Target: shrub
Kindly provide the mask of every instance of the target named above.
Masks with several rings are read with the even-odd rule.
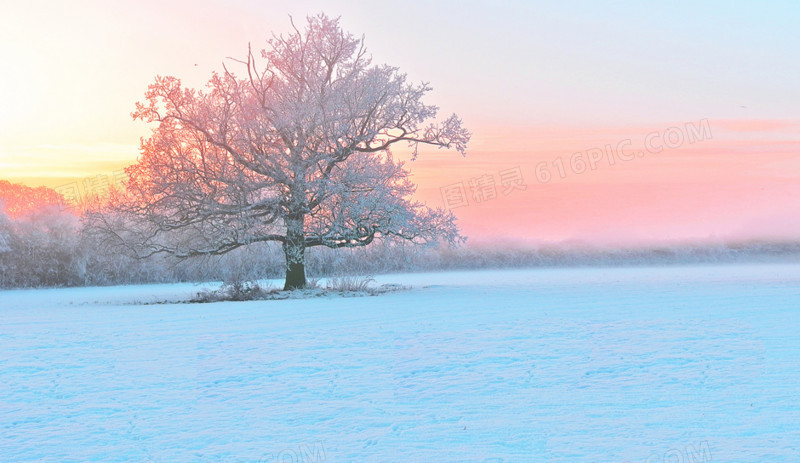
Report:
[[[370,292],[370,284],[376,280],[369,276],[342,276],[340,277],[334,277],[329,279],[326,283],[326,289],[341,292]]]

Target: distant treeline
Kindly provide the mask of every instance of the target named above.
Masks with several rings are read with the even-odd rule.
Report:
[[[62,205],[52,204],[12,216],[0,209],[0,288],[100,285],[189,281],[222,281],[230,283],[265,278],[281,278],[284,274],[284,257],[280,247],[258,243],[222,256],[179,260],[161,255],[139,260],[118,248],[109,248],[87,231],[78,213]],[[753,242],[629,248],[604,248],[573,244],[530,246],[507,244],[493,246],[468,244],[459,248],[437,247],[419,247],[397,242],[377,242],[365,248],[343,249],[312,248],[307,251],[307,270],[310,277],[349,275],[372,275],[384,273],[461,269],[516,267],[629,265],[658,264],[800,261],[800,242]]]

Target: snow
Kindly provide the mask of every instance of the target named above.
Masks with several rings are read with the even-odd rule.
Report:
[[[800,264],[512,270],[384,275],[377,282],[411,285],[412,289],[373,297],[336,297],[236,303],[142,305],[147,302],[184,299],[209,285],[167,285],[3,291],[0,300],[0,461],[423,462],[764,462],[800,462]]]

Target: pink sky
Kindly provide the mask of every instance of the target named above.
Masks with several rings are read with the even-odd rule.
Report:
[[[672,148],[664,145],[660,153],[646,152],[644,139],[651,133],[664,134],[670,127],[683,128],[685,123],[622,128],[520,128],[529,137],[519,137],[507,130],[498,130],[489,137],[476,136],[476,146],[464,160],[438,153],[410,164],[420,185],[419,195],[430,203],[451,206],[460,219],[465,232],[479,241],[500,237],[537,242],[577,241],[600,244],[675,242],[681,240],[704,241],[763,239],[798,239],[800,231],[800,138],[794,137],[800,125],[792,121],[706,120],[712,137],[691,142],[687,140],[677,146],[678,136],[673,134]],[[643,151],[644,156],[625,161],[614,156],[615,163],[611,166],[607,156],[595,161],[595,170],[576,164],[577,174],[570,165],[570,158],[577,153],[586,161],[592,149],[613,146],[630,139],[630,152]],[[502,186],[500,172],[519,167],[527,188],[511,190]],[[488,174],[494,178],[496,197],[483,197],[470,182]],[[463,184],[468,204],[446,199],[443,193]],[[662,147],[662,140],[655,138],[655,148]],[[701,121],[687,122],[698,127]],[[545,182],[548,171],[552,178]]]
[[[139,137],[147,135],[147,126],[131,121],[130,112],[156,74],[180,76],[187,85],[201,86],[227,56],[242,56],[249,42],[261,47],[272,31],[286,31],[289,14],[300,17],[322,11],[342,18],[343,27],[364,37],[375,62],[396,65],[414,81],[428,80],[434,88],[428,101],[441,106],[442,116],[456,111],[475,134],[466,158],[442,151],[426,152],[409,166],[419,185],[418,198],[443,207],[442,188],[463,183],[469,205],[454,208],[466,235],[478,242],[502,237],[534,242],[574,240],[601,244],[736,239],[800,239],[800,85],[800,43],[795,39],[800,10],[791,3],[732,7],[725,2],[601,6],[589,1],[567,5],[557,1],[441,2],[374,3],[366,9],[361,2],[304,0],[289,2],[148,0],[124,3],[84,0],[62,4],[34,0],[9,4],[0,20],[0,57],[7,67],[0,77],[0,178],[32,185],[61,186],[74,183],[83,191],[86,178],[112,174],[136,159]],[[585,172],[575,173],[569,165],[572,155],[630,140],[630,151],[643,151],[648,133],[666,134],[705,121],[711,136],[610,165],[605,157]],[[494,178],[497,197],[477,202],[469,187],[470,180]],[[527,189],[503,194],[499,173],[517,168]],[[543,162],[554,178],[544,184],[537,176]]]

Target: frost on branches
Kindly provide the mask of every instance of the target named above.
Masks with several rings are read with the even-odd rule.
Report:
[[[182,257],[221,254],[252,243],[270,241],[281,242],[286,258],[286,289],[305,287],[304,249],[312,246],[345,247],[366,246],[376,239],[397,238],[423,244],[443,240],[453,244],[462,241],[451,212],[431,208],[409,199],[415,188],[401,162],[394,160],[389,149],[397,143],[409,144],[416,158],[419,144],[455,149],[463,155],[470,135],[455,114],[441,122],[434,122],[438,108],[421,102],[431,87],[411,84],[395,67],[371,64],[362,40],[342,31],[337,20],[321,15],[309,18],[305,29],[272,38],[258,59],[251,50],[245,60],[235,60],[242,74],[236,75],[228,67],[211,78],[205,91],[183,88],[175,77],[157,77],[146,93],[146,101],[138,103],[132,117],[156,124],[152,136],[142,141],[140,161],[126,170],[130,179],[125,192],[114,201],[114,216],[106,214],[101,221],[115,238],[133,247],[140,256],[167,253]]]

